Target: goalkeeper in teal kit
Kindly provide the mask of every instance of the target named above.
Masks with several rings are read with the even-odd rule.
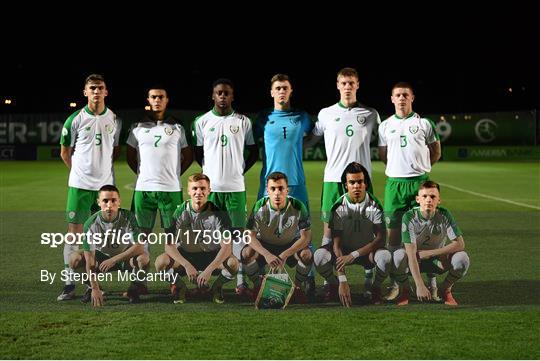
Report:
[[[284,74],[277,74],[272,77],[270,93],[274,101],[273,109],[261,112],[258,116],[254,126],[255,137],[264,144],[263,149],[263,166],[260,177],[260,186],[257,199],[262,199],[266,195],[266,180],[269,174],[276,172],[281,172],[287,175],[288,179],[289,195],[301,201],[309,212],[309,203],[302,160],[303,138],[310,133],[313,128],[313,123],[309,115],[304,111],[292,108],[290,100],[293,90],[289,77]],[[306,293],[313,298],[315,289],[314,272],[311,271],[308,279]]]

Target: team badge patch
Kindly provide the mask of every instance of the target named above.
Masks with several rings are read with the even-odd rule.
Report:
[[[68,216],[71,220],[72,219],[76,216],[76,212],[72,211],[71,210],[68,214]]]
[[[391,221],[390,217],[385,217],[385,221],[387,225],[389,225]]]
[[[164,132],[165,130],[165,134],[170,136],[171,135],[172,135],[174,131],[175,130],[169,127],[165,127]]]
[[[238,126],[231,125],[230,127],[230,131],[234,134],[238,133],[240,127]]]
[[[105,127],[105,131],[110,134],[112,134],[114,130],[112,125],[108,124],[106,124]]]
[[[335,119],[335,122],[339,122],[340,120],[339,116],[338,118]]]
[[[68,130],[67,128],[63,128],[62,131],[62,136],[67,136],[68,134]]]
[[[402,232],[406,232],[407,230],[407,225],[404,223],[402,223]]]
[[[367,119],[365,116],[358,115],[356,119],[358,123],[358,124],[363,125],[366,123]]]
[[[291,125],[295,125],[299,123],[300,120],[298,116],[296,116],[294,117],[289,119],[289,121]]]
[[[419,128],[419,126],[417,125],[411,125],[409,128],[410,133],[412,134],[416,134],[418,132]]]
[[[287,221],[283,226],[282,228],[283,230],[286,229],[290,228],[293,225],[294,221],[294,217],[289,217]]]

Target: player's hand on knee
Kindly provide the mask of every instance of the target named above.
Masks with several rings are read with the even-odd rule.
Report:
[[[340,272],[342,272],[345,266],[346,265],[350,264],[354,258],[350,255],[344,255],[346,256],[341,256],[336,259],[336,269]]]
[[[109,271],[107,270],[111,269],[115,264],[115,262],[110,259],[107,259],[99,264],[99,270],[104,273]]]

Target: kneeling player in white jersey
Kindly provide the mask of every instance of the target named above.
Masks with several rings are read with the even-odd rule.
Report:
[[[145,270],[149,263],[149,257],[144,251],[144,244],[140,242],[138,229],[135,217],[130,211],[120,208],[121,201],[118,189],[112,185],[106,185],[101,187],[98,193],[98,203],[101,209],[90,217],[84,224],[84,233],[82,251],[75,251],[70,256],[70,265],[73,269],[86,265],[86,270],[90,278],[90,286],[81,300],[86,303],[92,300],[93,306],[98,307],[103,305],[103,295],[96,278],[96,274],[117,271],[126,271],[139,272]],[[128,290],[128,296],[131,304],[139,302],[139,294],[143,283],[133,282]],[[84,250],[84,259],[80,256]]]
[[[375,275],[371,289],[372,303],[377,304],[382,303],[381,294],[381,284],[388,275],[391,267],[391,253],[384,247],[386,238],[383,220],[383,211],[379,201],[367,192],[371,182],[367,168],[356,162],[352,162],[345,167],[341,180],[347,191],[332,206],[329,221],[329,226],[332,236],[332,242],[322,246],[315,252],[314,259],[315,265],[318,271],[327,281],[330,287],[326,300],[335,299],[339,293],[339,299],[344,306],[350,307],[352,303],[350,288],[345,272],[345,266],[353,264],[360,264],[366,269],[375,269]],[[335,267],[338,273],[337,278],[333,271]]]
[[[218,277],[211,286],[214,302],[220,304],[224,302],[222,286],[233,279],[238,270],[239,262],[232,254],[232,245],[233,239],[230,228],[230,220],[226,211],[220,211],[213,202],[208,200],[210,192],[210,179],[205,174],[197,173],[190,176],[188,180],[188,192],[191,197],[175,210],[173,227],[168,231],[175,236],[175,242],[169,242],[165,246],[165,252],[156,258],[155,265],[157,271],[175,269],[180,277],[186,275],[191,282],[196,283],[199,289],[205,288],[213,274],[219,273]],[[175,303],[185,303],[187,286],[179,276],[176,283],[171,286],[171,292]]]
[[[253,283],[256,290],[260,287],[259,269],[267,264],[273,267],[296,266],[295,285],[295,300],[300,303],[307,303],[307,299],[301,288],[303,286],[305,291],[305,283],[312,265],[313,254],[308,246],[311,235],[311,224],[307,209],[303,202],[288,196],[288,186],[286,174],[279,172],[273,172],[267,176],[267,196],[258,200],[254,207],[247,226],[250,231],[249,242],[241,251],[241,259],[246,273]]]
[[[436,182],[426,181],[421,184],[416,200],[420,205],[404,214],[402,221],[402,240],[405,246],[405,250],[401,249],[396,250],[393,255],[396,272],[395,279],[400,283],[401,293],[398,300],[398,305],[408,305],[408,287],[407,265],[415,281],[417,298],[421,301],[433,299],[424,282],[420,273],[435,273],[440,274],[449,272],[439,291],[441,297],[445,304],[453,306],[458,306],[451,292],[453,284],[467,273],[470,263],[468,255],[464,250],[465,246],[462,233],[451,214],[447,209],[438,206],[440,202],[440,187]],[[451,240],[450,244],[445,244],[447,239]]]

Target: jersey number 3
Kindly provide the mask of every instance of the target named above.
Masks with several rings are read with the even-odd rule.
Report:
[[[400,136],[401,144],[400,142],[401,147],[406,147],[407,145],[407,140],[406,136]]]

